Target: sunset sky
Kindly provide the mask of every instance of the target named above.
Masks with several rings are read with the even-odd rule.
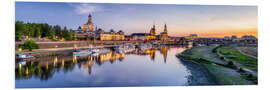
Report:
[[[59,25],[63,27],[66,26],[74,30],[78,28],[78,26],[82,25],[87,22],[88,14],[91,13],[93,18],[94,25],[107,31],[111,29],[117,30],[122,30],[128,35],[132,33],[145,32],[149,32],[154,22],[156,24],[157,32],[158,34],[163,30],[165,22],[168,28],[168,32],[170,36],[185,36],[191,34],[197,34],[201,37],[221,37],[235,35],[240,36],[248,34],[249,35],[253,35],[257,37],[258,33],[257,20],[257,6],[235,6],[195,5],[185,5],[151,4],[121,4],[87,3],[59,3],[37,2],[16,2],[15,7],[15,20],[18,21],[42,23],[47,23],[51,25]]]

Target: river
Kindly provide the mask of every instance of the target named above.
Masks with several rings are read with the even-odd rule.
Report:
[[[159,46],[151,49],[144,50],[140,50],[136,49],[135,51],[128,53],[117,53],[113,51],[105,54],[93,57],[87,56],[74,56],[70,53],[58,56],[50,57],[43,57],[36,61],[32,61],[28,62],[24,65],[18,66],[15,71],[15,88],[50,88],[73,87],[97,87],[134,86],[180,86],[189,85],[188,78],[191,74],[190,71],[175,55],[179,53],[184,51],[187,47],[179,46]]]

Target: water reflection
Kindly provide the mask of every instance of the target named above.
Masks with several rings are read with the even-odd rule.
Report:
[[[93,69],[97,69],[98,68],[93,68],[94,65],[103,66],[105,62],[109,62],[113,65],[117,60],[120,63],[125,60],[129,61],[127,60],[129,59],[125,59],[125,56],[144,56],[149,57],[151,62],[157,62],[154,60],[158,60],[161,59],[160,56],[156,56],[158,51],[161,55],[163,60],[163,64],[167,64],[168,57],[172,57],[173,54],[174,56],[176,52],[175,52],[170,56],[168,56],[168,51],[175,48],[176,50],[180,48],[182,52],[187,47],[179,46],[155,46],[155,47],[148,49],[144,50],[136,49],[134,51],[126,53],[118,53],[113,51],[113,50],[107,53],[96,56],[92,56],[88,55],[84,56],[73,56],[69,54],[67,55],[58,56],[52,57],[44,57],[40,58],[35,61],[30,61],[23,65],[17,63],[15,72],[16,80],[38,79],[43,80],[50,80],[50,78],[52,78],[55,73],[59,73],[61,72],[66,73],[71,72],[77,67],[84,72],[88,72],[88,75],[91,75],[97,72],[93,72]],[[130,68],[127,66],[122,65],[122,67],[126,68]],[[179,52],[181,51],[176,51]]]

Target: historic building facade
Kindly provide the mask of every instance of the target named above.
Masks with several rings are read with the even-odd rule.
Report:
[[[82,24],[81,30],[88,31],[94,31],[94,25],[92,21],[92,17],[91,14],[89,14],[87,23],[83,25]]]
[[[146,34],[146,40],[156,40],[157,39],[156,35],[156,31],[155,26],[154,24],[153,26],[150,30],[150,34]]]
[[[110,32],[104,32],[104,30],[100,29],[98,29],[96,33],[96,38],[99,40],[125,40],[125,36],[123,31],[121,30],[117,32],[115,32],[115,31],[111,29]]]
[[[165,23],[164,27],[164,31],[160,33],[160,40],[164,41],[169,40],[168,34],[167,25]]]
[[[167,25],[165,23],[164,27],[164,31],[162,32],[158,35],[156,35],[156,29],[154,24],[152,28],[151,26],[150,33],[134,33],[130,36],[134,39],[132,40],[159,40],[166,41],[170,40],[169,36],[168,35]]]
[[[74,36],[77,37],[84,38],[82,37],[87,38],[92,38],[96,40],[125,40],[125,36],[123,31],[121,30],[117,32],[115,32],[115,31],[111,29],[109,32],[105,32],[104,30],[100,28],[98,30],[97,25],[94,30],[94,25],[92,20],[92,16],[93,15],[89,14],[87,23],[83,25],[78,27],[78,31],[77,29],[76,32]]]

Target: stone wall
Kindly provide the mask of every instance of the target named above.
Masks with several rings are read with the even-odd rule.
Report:
[[[129,43],[142,42],[140,41],[67,41],[65,42],[37,42],[39,45],[41,50],[42,49],[56,48],[60,48],[73,47],[75,46],[80,47],[85,47],[91,45],[111,45],[116,44]],[[15,45],[15,50],[18,50],[18,46],[19,44],[23,44],[25,42],[16,42]]]

